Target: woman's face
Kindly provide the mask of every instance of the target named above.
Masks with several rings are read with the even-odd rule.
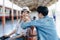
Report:
[[[29,13],[26,11],[24,11],[23,14],[23,16],[29,16]]]
[[[23,20],[27,20],[25,19],[29,18],[29,13],[26,11],[24,11],[22,15],[23,16]]]

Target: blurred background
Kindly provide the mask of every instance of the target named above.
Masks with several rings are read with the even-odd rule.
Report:
[[[31,15],[31,20],[35,15],[37,20],[38,19],[37,15],[36,8],[41,5],[42,6],[47,6],[49,10],[49,12],[48,16],[53,18],[54,22],[55,21],[57,33],[57,34],[60,39],[60,0],[0,0],[0,37],[4,34],[9,34],[13,29],[16,25],[16,23],[20,17],[21,14],[20,14],[23,7],[29,7],[30,11],[31,9],[30,17]]]

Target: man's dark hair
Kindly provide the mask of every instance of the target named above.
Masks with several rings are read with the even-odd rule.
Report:
[[[48,14],[48,8],[44,6],[40,6],[37,8],[37,12],[42,14],[43,16],[47,16]]]

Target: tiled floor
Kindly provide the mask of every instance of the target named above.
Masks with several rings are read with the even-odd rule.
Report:
[[[8,34],[13,30],[14,26],[14,24],[15,26],[17,21],[15,20],[13,25],[11,21],[7,21],[4,28],[4,33],[7,34]],[[1,23],[0,25],[0,36],[4,35],[3,34],[3,27]]]
[[[13,29],[16,24],[17,21],[15,20],[13,25],[11,21],[6,22],[4,30],[5,34],[9,34]],[[60,13],[57,13],[56,16],[56,27],[58,36],[60,39]],[[3,28],[1,23],[0,25],[0,36],[4,35],[3,34]],[[35,15],[36,17],[36,14]],[[33,14],[33,16],[34,16],[34,15]]]

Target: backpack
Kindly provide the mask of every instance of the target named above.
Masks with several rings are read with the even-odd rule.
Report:
[[[37,32],[35,27],[33,26],[31,26],[31,27],[27,29],[27,31],[26,35],[27,33],[26,37],[27,35],[26,40],[37,40]]]

